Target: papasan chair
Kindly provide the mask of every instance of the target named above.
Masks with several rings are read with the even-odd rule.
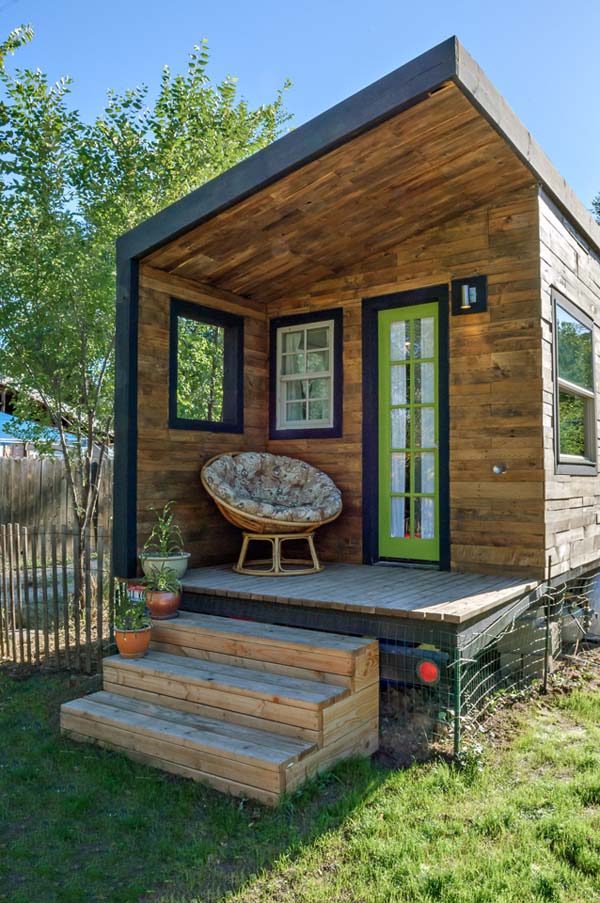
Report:
[[[243,540],[238,562],[233,568],[237,573],[266,576],[284,576],[316,573],[323,570],[316,553],[313,538],[316,529],[338,517],[342,509],[341,493],[329,476],[307,463],[291,457],[260,452],[241,452],[217,455],[206,462],[201,471],[202,484],[226,519],[243,530]],[[283,558],[282,543],[292,540],[303,540],[307,542],[311,560]],[[273,556],[269,559],[246,561],[248,546],[253,540],[270,542]]]

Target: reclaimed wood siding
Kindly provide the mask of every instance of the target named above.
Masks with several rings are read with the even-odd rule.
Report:
[[[555,474],[555,447],[552,301],[551,296],[553,286],[595,322],[595,362],[596,394],[600,386],[600,258],[575,236],[562,217],[544,197],[539,197],[540,222],[543,337],[544,420],[544,446],[546,481],[545,529],[546,553],[551,559],[552,575],[563,573],[573,568],[585,567],[600,560],[600,526],[597,521],[600,508],[600,476],[582,476]],[[600,404],[597,403],[597,416],[600,416]]]
[[[175,500],[176,517],[182,528],[187,550],[192,553],[191,566],[229,560],[238,554],[240,542],[239,531],[226,523],[200,485],[200,465],[211,456],[220,452],[251,449],[264,450],[267,424],[267,328],[265,314],[258,304],[225,292],[202,287],[142,265],[140,277],[139,313],[138,418],[138,545],[142,545],[148,533],[152,517],[149,506],[161,506],[169,499]],[[245,316],[244,361],[244,435],[168,428],[169,352],[169,313],[171,296]]]
[[[362,298],[450,282],[455,278],[487,273],[489,290],[487,313],[450,319],[451,565],[453,569],[541,576],[544,566],[544,475],[543,471],[540,279],[537,188],[531,186],[406,240],[395,247],[344,270],[342,275],[315,283],[310,290],[286,295],[268,305],[269,317],[342,306],[344,311],[344,430],[342,439],[304,440],[272,440],[267,444],[270,451],[298,456],[328,472],[343,490],[344,510],[340,520],[319,530],[317,544],[323,559],[362,562],[362,409],[361,308]],[[507,464],[507,473],[497,477],[492,473],[493,463]]]

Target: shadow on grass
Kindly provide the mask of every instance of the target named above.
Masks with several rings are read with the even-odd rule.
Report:
[[[330,772],[307,783],[301,791],[271,810],[252,802],[229,798],[200,785],[164,774],[107,751],[66,740],[59,735],[58,714],[61,702],[97,688],[91,679],[61,674],[32,673],[23,681],[0,669],[0,836],[4,851],[0,858],[0,900],[15,903],[67,903],[101,901],[120,903],[158,900],[218,903],[283,855],[292,859],[321,835],[338,827],[384,783],[390,771],[361,759],[343,762]]]

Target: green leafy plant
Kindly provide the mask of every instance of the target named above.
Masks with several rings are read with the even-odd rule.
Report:
[[[181,588],[181,584],[177,577],[176,573],[173,569],[163,565],[162,567],[154,570],[144,581],[144,585],[149,592],[161,592],[178,593]]]
[[[175,501],[171,500],[166,503],[161,512],[152,506],[148,510],[153,511],[155,515],[155,523],[142,551],[142,555],[146,557],[167,557],[183,553],[184,542],[179,526],[175,523],[172,508]]]
[[[139,593],[137,598],[133,597],[127,582],[117,580],[115,584],[114,596],[115,627],[119,630],[140,630],[151,626],[151,620],[146,608],[146,601],[145,592]]]

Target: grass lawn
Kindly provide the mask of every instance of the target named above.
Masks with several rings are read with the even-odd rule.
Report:
[[[590,674],[580,672],[575,690],[522,704],[497,719],[483,738],[484,752],[459,769],[438,761],[394,772],[363,762],[346,763],[273,811],[224,797],[198,785],[167,776],[114,754],[61,739],[58,733],[59,702],[85,693],[90,685],[67,676],[35,674],[25,681],[0,673],[0,900],[18,903],[132,901],[282,903],[426,903],[496,903],[534,901],[600,901],[600,691],[591,688]]]

